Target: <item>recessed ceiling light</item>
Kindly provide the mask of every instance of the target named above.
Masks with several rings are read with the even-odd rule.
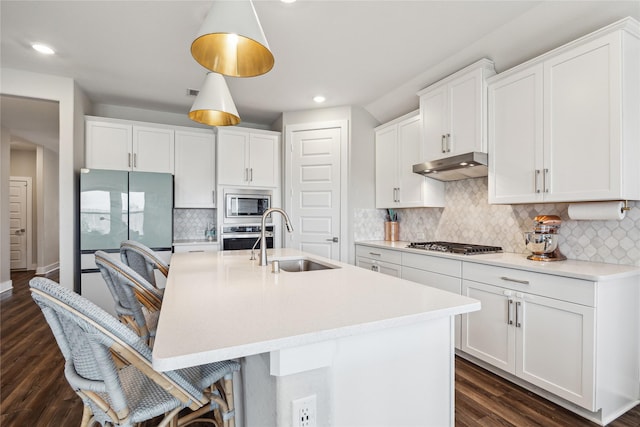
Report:
[[[39,43],[34,43],[31,47],[40,53],[48,55],[53,55],[55,52],[52,48],[46,45]]]
[[[317,103],[321,103],[325,102],[326,98],[324,96],[320,95],[316,95],[315,97],[314,95],[313,101]]]
[[[293,3],[297,0],[281,0],[281,2],[286,3]]]

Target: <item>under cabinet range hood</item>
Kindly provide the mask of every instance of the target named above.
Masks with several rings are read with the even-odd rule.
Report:
[[[413,165],[413,172],[431,178],[442,181],[451,181],[483,177],[488,175],[488,157],[486,153],[478,152],[472,152],[421,163]]]

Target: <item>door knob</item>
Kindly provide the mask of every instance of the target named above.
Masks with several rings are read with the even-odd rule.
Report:
[[[338,237],[334,237],[332,238],[326,239],[326,241],[337,243],[339,240],[339,238]]]

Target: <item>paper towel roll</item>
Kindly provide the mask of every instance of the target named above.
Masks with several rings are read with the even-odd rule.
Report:
[[[600,202],[588,203],[570,204],[568,208],[568,215],[570,219],[577,220],[621,220],[625,217],[626,211],[622,209],[624,206],[624,202],[618,201],[612,202]]]

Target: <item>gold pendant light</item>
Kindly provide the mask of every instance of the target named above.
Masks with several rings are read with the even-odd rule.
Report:
[[[272,69],[274,62],[274,57],[269,48],[268,44],[252,2],[241,0],[232,1],[214,1],[211,8],[191,46],[191,52],[195,60],[204,67],[214,72],[233,77],[254,77],[265,73]]]
[[[221,74],[215,73],[208,73],[202,87],[193,104],[188,116],[191,120],[211,126],[229,126],[238,124],[241,120],[238,113],[224,78]]]

